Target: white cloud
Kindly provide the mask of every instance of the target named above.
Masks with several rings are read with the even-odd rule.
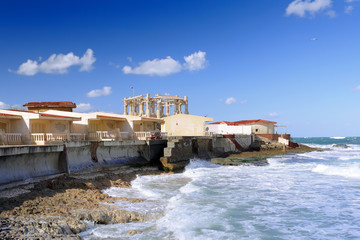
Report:
[[[0,109],[9,109],[10,107],[11,106],[5,103],[0,101]]]
[[[236,102],[236,99],[234,97],[230,97],[226,99],[225,102],[227,104],[232,104]]]
[[[206,66],[206,52],[199,51],[187,56],[184,57],[186,63],[184,65],[185,68],[191,71],[200,70],[205,68]]]
[[[347,14],[351,14],[354,9],[354,7],[352,6],[346,6],[344,12]]]
[[[21,75],[33,76],[38,73],[57,74],[62,74],[67,73],[69,68],[73,66],[79,65],[80,67],[79,71],[89,71],[92,69],[92,65],[96,60],[92,49],[88,49],[82,57],[80,57],[75,55],[71,52],[65,55],[63,54],[55,54],[51,55],[48,59],[40,63],[39,61],[33,60],[28,59],[26,62],[21,64],[16,72]]]
[[[275,112],[272,112],[267,115],[270,117],[278,117],[279,115],[279,114]]]
[[[207,61],[206,60],[206,52],[199,51],[184,57],[185,63],[183,64],[169,56],[163,59],[158,59],[148,60],[139,64],[137,67],[132,67],[127,65],[122,68],[122,71],[126,74],[135,74],[146,75],[155,76],[153,75],[161,76],[165,76],[177,73],[183,70],[187,70],[192,71],[204,69],[206,66]]]
[[[336,16],[336,12],[334,10],[330,10],[326,12],[326,16],[327,15],[331,18],[335,18]]]
[[[360,91],[360,85],[357,86],[357,87],[352,90],[354,91]]]
[[[286,15],[292,15],[292,14],[296,15],[300,17],[304,17],[305,16],[307,12],[312,15],[318,12],[327,8],[331,7],[332,1],[333,0],[295,0],[289,4],[286,10]]]
[[[96,89],[91,91],[87,93],[87,97],[91,97],[89,98],[95,97],[106,96],[111,94],[112,92],[112,87],[108,86],[104,86],[103,89]]]
[[[76,105],[78,106],[73,110],[76,112],[87,112],[91,110],[92,108],[91,104],[87,103],[80,103]]]
[[[148,75],[152,76],[153,75],[164,76],[176,73],[181,71],[181,64],[169,56],[164,59],[158,59],[150,60],[143,62],[137,67],[133,68],[129,66],[124,66],[122,71],[126,74],[137,74]]]

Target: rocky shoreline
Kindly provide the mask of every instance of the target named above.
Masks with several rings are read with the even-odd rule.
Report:
[[[80,239],[79,233],[85,231],[92,223],[101,224],[123,223],[135,221],[147,221],[146,216],[139,213],[117,209],[114,205],[108,204],[120,200],[134,202],[143,201],[143,199],[115,198],[102,193],[101,190],[111,187],[131,187],[131,181],[135,179],[137,175],[146,175],[159,174],[164,173],[156,167],[145,167],[137,168],[129,166],[105,166],[95,169],[89,169],[68,175],[64,175],[50,180],[43,181],[6,190],[0,191],[0,239],[46,239],[50,238],[63,239]]]
[[[321,149],[312,148],[305,145],[300,145],[296,148],[290,148],[278,143],[271,143],[269,144],[265,144],[260,146],[260,151],[252,151],[244,152],[237,154],[232,154],[225,158],[215,158],[211,159],[211,163],[215,164],[224,165],[246,165],[263,166],[268,165],[267,158],[273,156],[289,154],[298,153],[302,153],[314,151],[321,151]]]
[[[119,200],[134,202],[144,201],[144,199],[118,198],[111,197],[100,191],[112,187],[122,187],[127,188],[131,187],[131,181],[135,179],[137,175],[147,175],[170,174],[159,170],[157,166],[145,166],[141,167],[108,165],[91,169],[87,169],[68,175],[63,175],[49,180],[45,180],[0,191],[0,239],[46,239],[50,238],[63,239],[81,239],[79,234],[95,224],[103,224],[124,223],[136,221],[148,221],[147,216],[140,213],[118,209],[113,203]],[[282,154],[305,152],[317,150],[303,145],[294,149],[286,149],[269,145],[265,147],[261,147],[260,151],[246,152],[229,156],[230,164],[223,165],[235,165],[233,159],[242,159],[242,164],[262,165],[266,157]]]

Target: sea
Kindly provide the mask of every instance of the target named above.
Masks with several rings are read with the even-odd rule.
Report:
[[[120,188],[112,187],[103,191],[113,197],[144,198],[143,202],[131,203],[127,201],[119,201],[114,204],[119,208],[139,212],[146,215],[148,221],[108,225],[94,225],[80,236],[85,239],[277,239],[360,239],[360,137],[345,137],[324,138],[294,138],[295,142],[322,149],[322,151],[285,155],[268,158],[269,166],[220,166],[201,159],[193,159],[183,173],[169,175],[139,176],[132,182],[132,188]]]

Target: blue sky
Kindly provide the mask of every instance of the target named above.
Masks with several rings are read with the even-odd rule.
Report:
[[[132,95],[131,85],[135,90],[135,94],[171,94],[189,97],[191,114],[211,116],[216,121],[226,120],[231,121],[262,118],[284,124],[294,136],[360,136],[360,113],[359,109],[360,91],[360,0],[323,0],[307,1],[295,0],[189,1],[129,1],[5,1],[0,2],[0,108],[21,105],[30,101],[73,101],[87,111],[103,111],[123,113],[122,99]]]

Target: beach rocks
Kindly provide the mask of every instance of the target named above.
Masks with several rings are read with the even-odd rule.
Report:
[[[345,144],[334,144],[333,147],[342,148],[349,148],[349,146]]]
[[[242,165],[246,165],[263,166],[268,165],[266,158],[260,157],[243,158],[235,157],[230,157],[228,158],[215,158],[211,159],[211,163],[221,165],[237,165],[235,166]]]
[[[134,202],[140,202],[144,199],[129,199],[122,197],[115,198],[102,193],[100,190],[113,186],[120,187],[127,187],[131,186],[131,181],[135,179],[137,175],[141,175],[158,174],[163,173],[155,167],[133,168],[121,166],[117,168],[112,166],[108,168],[96,169],[91,171],[75,173],[68,176],[62,176],[54,179],[36,183],[26,189],[27,191],[8,190],[0,192],[0,239],[47,239],[51,238],[60,239],[80,239],[79,233],[85,231],[88,227],[89,222],[97,224],[125,223],[135,221],[143,221],[148,220],[146,216],[137,212],[127,211],[116,208],[113,203],[118,200]],[[20,190],[26,187],[20,186]]]

